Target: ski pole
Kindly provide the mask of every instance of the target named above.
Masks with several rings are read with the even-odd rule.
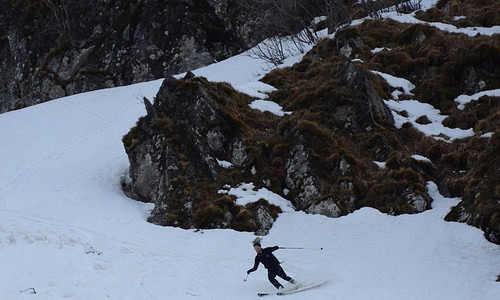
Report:
[[[317,248],[313,248],[297,247],[279,247],[279,249],[283,249],[298,250],[323,250],[323,247]]]
[[[244,282],[246,282],[249,274],[247,272],[246,278],[245,276]]]

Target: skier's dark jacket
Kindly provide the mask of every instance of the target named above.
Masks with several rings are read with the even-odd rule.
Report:
[[[272,247],[263,248],[262,253],[258,253],[255,258],[255,262],[253,268],[247,271],[250,272],[254,272],[258,267],[259,263],[262,263],[268,271],[274,272],[277,273],[280,267],[280,264],[278,260],[272,253],[274,251],[279,249],[279,246],[276,246]]]

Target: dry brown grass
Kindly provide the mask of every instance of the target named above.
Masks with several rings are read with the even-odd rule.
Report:
[[[443,125],[453,128],[462,128],[464,129],[473,128],[475,132],[480,133],[493,132],[500,129],[499,114],[500,116],[500,102],[498,97],[492,97],[484,96],[479,99],[468,104],[468,109],[466,110],[459,111],[449,117],[443,121]]]
[[[417,17],[422,20],[430,22],[442,22],[454,25],[458,27],[472,27],[476,26],[489,27],[500,25],[500,4],[498,1],[478,0],[440,0],[435,7],[423,12],[417,13]]]

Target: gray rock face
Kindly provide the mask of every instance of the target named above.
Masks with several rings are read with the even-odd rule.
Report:
[[[268,208],[264,206],[258,206],[255,213],[256,217],[256,222],[258,226],[258,228],[255,233],[257,235],[264,235],[268,234],[274,222],[274,218],[271,215]]]
[[[249,47],[256,39],[256,32],[242,28],[257,26],[246,23],[235,0],[203,0],[194,2],[186,0],[162,1],[81,1],[71,0],[63,1],[68,16],[58,20],[53,17],[54,12],[40,1],[28,7],[21,2],[7,0],[0,13],[0,37],[0,54],[2,58],[0,65],[0,113],[68,95],[99,89],[147,81],[190,70],[224,59]]]
[[[338,107],[336,113],[334,113],[334,118],[345,121],[345,128],[352,132],[369,131],[373,123],[380,122],[390,124],[394,123],[391,111],[376,93],[369,78],[354,64],[350,61],[346,61],[342,65],[340,69],[339,75],[348,85],[354,91],[356,102],[351,105],[342,106]]]
[[[207,142],[211,150],[216,151],[220,151],[224,148],[223,147],[226,142],[226,138],[219,127],[215,127],[208,132],[206,136],[207,140]]]
[[[316,200],[319,195],[320,185],[320,180],[311,170],[309,159],[303,144],[297,144],[290,150],[290,156],[285,165],[286,173],[285,182],[288,189],[293,191],[297,191],[297,195],[294,199],[295,205],[298,208],[302,208],[306,207]]]
[[[486,239],[493,243],[500,244],[500,222],[495,223],[495,219],[491,218],[487,218],[481,214],[483,213],[477,210],[477,205],[469,204],[473,201],[462,201],[455,207],[451,211],[445,218],[446,221],[453,221],[466,223],[470,225],[474,226],[483,230]]]
[[[430,203],[430,201],[429,197],[424,197],[424,194],[420,194],[416,193],[410,189],[406,189],[402,194],[402,196],[405,200],[405,202],[410,204],[414,209],[415,212],[421,212],[425,211],[428,207],[428,203]]]
[[[170,187],[168,183],[179,174],[180,171],[178,159],[168,144],[165,136],[158,132],[157,123],[158,120],[156,114],[152,110],[152,106],[146,98],[145,101],[148,113],[140,122],[143,129],[141,136],[134,137],[136,140],[127,149],[129,156],[130,163],[129,174],[130,181],[125,188],[128,194],[135,199],[145,202],[151,202],[155,203],[162,202]]]
[[[236,137],[231,145],[230,149],[231,155],[231,163],[237,167],[240,168],[244,168],[246,167],[250,164],[251,160],[246,153],[243,146],[241,139],[237,138]]]
[[[317,204],[315,204],[311,205],[307,211],[308,213],[315,214],[320,214],[328,217],[332,217],[334,218],[338,217],[342,215],[341,209],[340,209],[332,198],[328,198],[328,199]]]

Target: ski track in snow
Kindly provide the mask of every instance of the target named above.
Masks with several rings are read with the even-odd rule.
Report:
[[[0,299],[238,299],[255,299],[257,292],[273,291],[262,265],[244,282],[245,272],[252,266],[255,253],[251,245],[254,236],[250,233],[227,230],[208,230],[198,231],[156,226],[145,222],[153,206],[128,199],[120,190],[119,179],[126,171],[129,164],[120,139],[146,111],[140,100],[143,96],[152,99],[161,85],[161,80],[151,82],[91,92],[64,98],[0,115]],[[497,300],[500,293],[500,284],[494,281],[500,272],[500,247],[486,241],[481,230],[460,223],[446,222],[442,219],[459,199],[440,196],[434,183],[429,182],[427,187],[433,200],[433,208],[418,215],[387,216],[371,208],[364,208],[349,215],[335,219],[288,210],[278,218],[268,236],[263,238],[263,246],[298,246],[310,248],[303,250],[279,250],[275,253],[289,275],[302,282],[330,281],[327,285],[305,292],[286,296],[292,299],[471,299]],[[272,87],[255,83],[266,64],[240,56],[199,70],[196,74],[231,82],[226,76],[233,76],[239,89],[262,98]],[[238,194],[244,199],[260,194],[250,189],[248,194]],[[229,68],[247,70],[237,74],[224,72]],[[425,0],[422,5],[432,5],[435,1]],[[297,55],[289,63],[301,58]]]

